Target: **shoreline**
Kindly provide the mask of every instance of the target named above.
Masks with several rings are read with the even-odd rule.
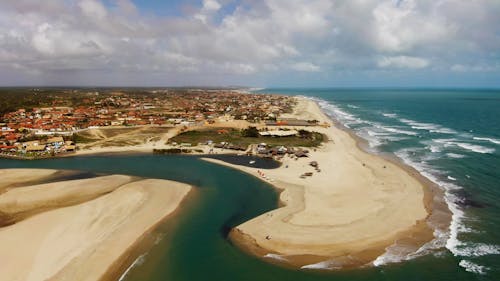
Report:
[[[362,148],[365,141],[346,128],[340,125],[337,121],[330,118],[320,109],[318,104],[311,99],[299,98],[302,102],[311,103],[320,111],[315,114],[320,114],[324,121],[347,134],[355,143],[356,148],[363,153],[376,157],[393,165],[418,182],[422,192],[421,202],[426,214],[416,219],[415,223],[403,230],[396,231],[390,236],[382,237],[377,243],[372,242],[369,251],[358,251],[356,259],[353,263],[351,251],[351,260],[343,260],[342,255],[338,255],[335,261],[330,258],[324,258],[329,255],[294,255],[272,251],[272,246],[267,248],[261,245],[263,240],[258,241],[239,227],[245,227],[245,223],[235,228],[229,237],[245,251],[269,261],[268,257],[274,257],[272,262],[294,267],[309,268],[321,267],[321,263],[330,263],[330,267],[347,268],[371,265],[378,258],[389,253],[391,247],[398,244],[404,245],[407,249],[407,254],[415,252],[422,246],[435,239],[433,232],[437,227],[443,230],[447,229],[451,220],[451,213],[443,199],[443,191],[413,168],[407,165],[395,157],[391,158],[385,155],[375,154]],[[264,180],[281,191],[280,204],[285,206],[268,213],[285,208],[289,205],[289,201],[283,199],[289,196],[289,189],[279,179],[275,181]],[[203,159],[211,162],[235,168],[258,177],[254,169],[242,167],[211,159]],[[429,226],[429,221],[434,216],[436,221],[440,221],[438,226]],[[289,216],[293,217],[295,213],[291,212]],[[264,222],[262,214],[260,222]]]
[[[144,233],[133,242],[128,248],[124,250],[122,254],[113,264],[109,266],[105,273],[98,281],[111,281],[122,280],[122,278],[126,277],[129,271],[134,268],[134,264],[137,259],[147,254],[150,249],[154,246],[154,239],[152,239],[151,234],[161,225],[176,218],[182,211],[181,205],[183,205],[194,196],[196,196],[197,189],[192,187],[179,203],[177,208],[172,212],[144,231]],[[144,253],[143,253],[145,249],[147,251]]]
[[[319,109],[322,116],[328,123],[347,134],[354,141],[357,148],[362,152],[382,159],[404,170],[408,176],[416,179],[423,186],[423,194],[422,201],[427,214],[424,218],[416,221],[415,225],[404,231],[397,232],[394,236],[373,243],[370,249],[361,251],[354,254],[355,258],[359,261],[374,260],[369,262],[353,262],[338,256],[334,259],[341,262],[340,266],[335,265],[331,267],[344,269],[368,265],[372,265],[375,258],[380,257],[387,252],[390,247],[399,242],[406,245],[421,246],[435,238],[428,223],[432,216],[440,212],[441,217],[437,218],[442,224],[440,228],[447,228],[449,224],[443,223],[448,215],[451,223],[451,213],[443,200],[435,200],[443,197],[444,191],[412,167],[404,163],[396,156],[379,154],[366,150],[366,141],[347,128],[325,114],[317,103],[307,98],[302,98],[312,103]],[[278,252],[272,252],[262,246],[250,235],[242,231],[236,227],[229,235],[230,239],[242,249],[267,261],[294,268],[315,269],[314,265],[327,261],[332,261],[331,256],[302,254],[294,255],[283,255]],[[144,244],[147,237],[158,225],[175,216],[180,210],[179,206],[195,191],[191,189],[180,202],[175,210],[150,227],[139,237],[125,249],[115,262],[109,266],[105,273],[99,280],[118,280],[133,264],[140,254],[136,252],[140,246]],[[142,146],[108,147],[96,148],[65,155],[60,155],[51,158],[65,157],[143,153],[151,154],[153,149],[160,148],[153,145],[140,145]],[[221,160],[201,158],[206,161],[234,168],[254,176],[270,184],[280,191],[279,204],[278,210],[287,207],[291,199],[286,196],[298,196],[301,190],[294,190],[296,194],[281,196],[287,191],[286,182],[269,181],[255,174],[256,168],[244,167],[227,163]],[[235,155],[239,153],[234,151],[224,151],[215,155],[228,154]],[[182,155],[204,156],[204,153],[191,153]],[[319,150],[323,149],[332,141],[328,140]],[[417,239],[409,239],[416,234]],[[286,256],[286,261],[282,260],[281,256]],[[275,170],[285,169],[283,166]]]

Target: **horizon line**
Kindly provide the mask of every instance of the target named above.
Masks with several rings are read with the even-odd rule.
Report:
[[[313,86],[309,87],[301,86],[272,86],[268,87],[246,86],[118,86],[120,85],[112,86],[87,86],[71,85],[73,86],[65,85],[66,86],[59,85],[45,86],[35,85],[22,85],[4,86],[0,85],[0,89],[32,89],[36,88],[45,89],[221,89],[244,90],[255,90],[259,91],[266,90],[292,90],[313,89],[317,90],[326,89],[353,90],[500,90],[500,86],[492,86],[484,87],[474,86],[476,87],[468,86],[459,87],[457,86],[377,86]]]

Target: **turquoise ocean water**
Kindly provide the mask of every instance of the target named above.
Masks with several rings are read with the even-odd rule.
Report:
[[[436,240],[434,246],[438,248],[444,246],[444,250],[431,252],[436,256],[452,256],[462,270],[476,274],[473,278],[483,278],[500,281],[500,203],[500,90],[433,90],[303,89],[273,89],[266,92],[305,96],[316,100],[326,113],[367,141],[371,151],[394,154],[405,163],[415,168],[423,175],[440,186],[445,192],[448,205],[453,214],[453,219],[449,234],[444,232],[441,239]],[[390,261],[392,257],[388,256],[380,259],[381,263]]]
[[[418,254],[407,258],[388,254],[378,259],[376,267],[328,272],[318,271],[293,270],[275,266],[245,254],[231,244],[225,237],[230,228],[255,216],[277,207],[277,195],[270,186],[250,176],[234,170],[202,161],[196,157],[185,156],[132,155],[98,156],[30,161],[0,159],[0,168],[30,167],[80,170],[106,174],[117,173],[182,181],[196,186],[196,191],[174,221],[164,223],[151,235],[155,242],[153,248],[144,250],[121,279],[129,281],[156,280],[274,280],[278,281],[375,280],[500,280],[500,136],[500,91],[468,90],[402,90],[270,89],[262,92],[308,96],[316,100],[327,113],[368,141],[373,152],[392,153],[446,190],[446,199],[453,213],[453,222],[449,232],[444,234]],[[409,259],[401,262],[390,261]]]

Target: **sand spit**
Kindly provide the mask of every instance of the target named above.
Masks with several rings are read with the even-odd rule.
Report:
[[[346,132],[338,128],[324,115],[315,102],[305,99],[298,99],[298,104],[292,117],[307,119],[314,119],[331,124],[330,128],[313,128],[329,137],[329,141],[320,148],[310,153],[310,157],[297,160],[287,157],[283,158],[283,164],[279,169],[260,171],[253,168],[238,166],[211,159],[207,160],[213,162],[237,168],[266,180],[282,191],[280,199],[283,206],[237,226],[231,233],[231,239],[245,249],[261,257],[280,256],[274,262],[306,268],[342,268],[369,264],[385,251],[386,247],[403,240],[410,244],[422,244],[433,239],[432,231],[425,222],[431,211],[425,200],[428,189],[424,184],[402,167],[383,158],[366,152],[359,148],[355,139]],[[320,173],[308,164],[313,160],[319,163]],[[311,177],[300,178],[304,172],[313,172]]]
[[[44,169],[0,169],[0,194],[5,191],[9,187],[14,186],[18,186],[52,176],[57,172],[56,170]]]
[[[113,175],[94,178],[48,183],[44,184],[15,188],[11,188],[0,196],[0,209],[4,217],[10,217],[12,223],[19,221],[31,215],[52,209],[79,204],[93,199],[105,194],[113,191],[120,186],[130,182],[132,178],[128,176],[118,175]]]
[[[102,280],[113,267],[121,267],[122,258],[130,248],[158,223],[174,212],[191,189],[188,185],[171,181],[150,179],[133,181],[131,177],[115,175],[86,180],[79,180],[16,188],[0,196],[1,208],[6,208],[12,213],[37,208],[45,202],[54,206],[69,199],[76,205],[58,208],[36,214],[12,225],[0,228],[0,258],[2,265],[0,272],[0,279],[13,281],[22,280]],[[19,197],[19,204],[15,203],[14,197]]]

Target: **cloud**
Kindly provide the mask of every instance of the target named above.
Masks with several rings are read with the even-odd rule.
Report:
[[[218,11],[221,7],[221,5],[215,0],[204,0],[203,3],[203,10],[210,11]]]
[[[307,62],[299,62],[301,63],[296,63],[291,65],[291,68],[294,70],[304,72],[318,72],[322,69],[320,67],[311,63]]]
[[[487,64],[489,65],[483,64],[466,65],[460,64],[455,64],[450,67],[450,70],[454,72],[463,72],[461,73],[468,72],[491,72],[498,71],[500,68],[500,63],[497,62],[496,64]]]
[[[136,80],[158,85],[183,82],[221,84],[233,84],[234,80],[249,83],[271,83],[278,78],[283,80],[310,79],[300,72],[322,72],[326,75],[314,75],[325,84],[332,84],[332,77],[373,75],[384,80],[382,75],[372,73],[418,72],[432,82],[435,73],[451,76],[456,73],[481,72],[498,73],[500,69],[500,1],[493,0],[473,1],[449,0],[353,0],[349,1],[333,0],[203,0],[188,13],[165,16],[151,14],[150,10],[142,10],[141,1],[121,0],[55,0],[47,1],[18,0],[0,2],[0,85],[10,84],[11,72],[15,72],[19,81],[54,81],[53,76],[66,81],[75,77],[87,84],[106,82],[112,77],[119,79],[113,83],[128,82],[132,73]],[[105,81],[102,73],[110,73]]]
[[[402,56],[396,56],[394,57],[383,57],[378,60],[378,66],[382,68],[388,68],[392,67],[397,68],[402,68],[417,69],[424,68],[428,66],[429,66],[429,61],[425,59],[416,57]]]
[[[97,19],[101,20],[105,18],[107,15],[107,11],[103,4],[97,0],[80,0],[78,4],[83,14],[91,19]]]

